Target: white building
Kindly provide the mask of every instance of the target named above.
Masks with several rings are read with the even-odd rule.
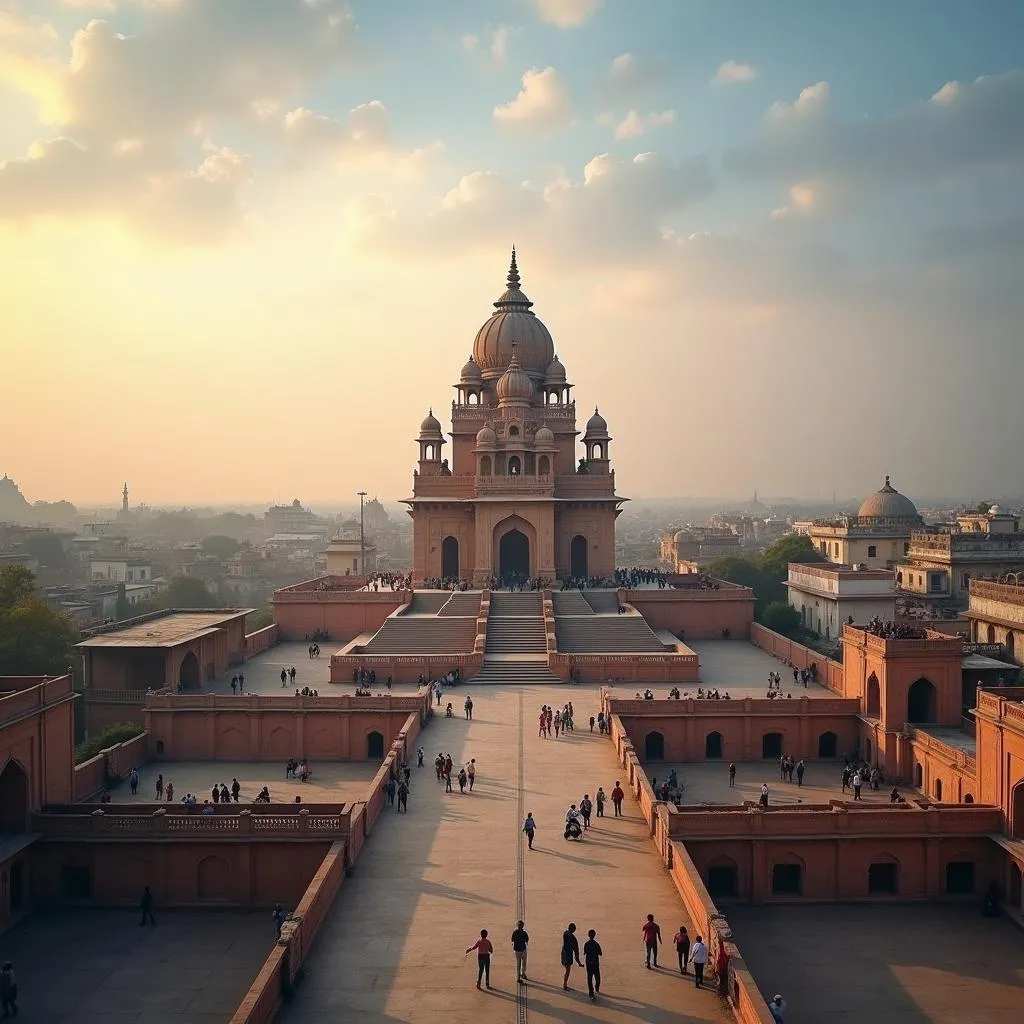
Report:
[[[889,621],[895,617],[895,574],[892,570],[861,568],[845,564],[823,564],[789,563],[787,585],[790,605],[800,613],[803,626],[825,638],[834,639],[840,637],[844,623],[863,624],[876,617]]]
[[[149,560],[133,557],[117,556],[93,557],[90,563],[90,575],[92,580],[97,581],[124,583],[147,583],[153,580],[152,567]]]

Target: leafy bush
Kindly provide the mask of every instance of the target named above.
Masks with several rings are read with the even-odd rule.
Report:
[[[75,763],[80,764],[94,757],[103,750],[136,737],[144,731],[144,727],[140,723],[124,722],[111,725],[100,735],[86,740],[76,746],[75,751]]]
[[[778,601],[769,604],[765,609],[761,617],[761,623],[767,628],[784,636],[793,637],[799,630],[801,623],[801,617],[799,612],[786,602]]]

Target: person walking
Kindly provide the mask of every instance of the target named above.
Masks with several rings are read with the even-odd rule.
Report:
[[[859,801],[862,799],[861,795],[862,783],[863,781],[861,773],[858,771],[853,774],[852,781],[851,779],[855,801]]]
[[[658,945],[661,940],[661,933],[653,914],[648,914],[646,921],[642,927],[645,949],[645,965],[648,969],[652,969],[652,958],[654,969],[658,966],[657,959]]]
[[[526,834],[528,842],[528,848],[532,850],[533,846],[536,829],[536,823],[533,817],[532,812],[528,812],[523,825],[523,832]]]
[[[473,702],[471,697],[467,696],[464,705],[465,716],[466,720],[472,720]]]
[[[140,778],[140,776],[137,768],[133,767],[130,772],[129,777],[130,792],[133,796],[137,794]]]
[[[17,1004],[18,992],[17,982],[12,961],[5,961],[0,968],[0,1005],[3,1011],[3,1018],[18,1015],[18,1008]]]
[[[272,912],[272,918],[275,923],[276,933],[276,938],[281,939],[283,924],[285,923],[287,916],[281,904],[277,902]]]
[[[574,962],[578,966],[582,966],[579,955],[579,944],[575,934],[576,930],[576,924],[570,922],[563,934],[560,961],[564,969],[563,982],[563,990],[568,991],[571,968]]]
[[[164,790],[164,782],[162,773],[159,773],[155,785],[156,799],[158,802],[163,800]]]
[[[695,988],[703,988],[703,976],[705,967],[708,961],[709,955],[708,949],[706,945],[703,941],[701,935],[697,935],[695,940],[690,949],[690,961],[693,965],[695,980]]]
[[[787,1009],[787,1005],[781,994],[775,994],[769,1003],[768,1007],[776,1024],[784,1024],[784,1016]]]
[[[805,764],[802,758],[796,765],[796,774],[798,787],[802,787],[802,784],[805,772]]]
[[[282,668],[280,675],[281,683],[282,687],[286,687],[288,680],[288,673],[286,669]]]
[[[619,779],[617,780],[611,793],[611,797],[613,804],[615,818],[616,817],[622,816],[621,806],[624,798],[624,792],[621,787]]]
[[[458,783],[460,787],[460,793],[465,793],[468,776],[464,767],[460,767],[457,777]]]
[[[407,803],[409,791],[409,785],[404,779],[398,784],[397,791],[398,804],[397,811],[400,813],[407,812]]]
[[[529,936],[525,929],[524,921],[520,920],[511,935],[511,942],[516,964],[516,982],[526,982],[527,978],[527,956]]]
[[[737,767],[735,763],[730,763],[728,770],[729,780],[729,788],[735,788],[735,783]]]
[[[679,967],[681,974],[687,974],[687,966],[689,958],[690,948],[690,942],[687,930],[682,924],[673,938],[673,941],[676,949]]]
[[[389,806],[394,806],[397,789],[395,778],[391,775],[385,785],[385,791]]]
[[[596,817],[604,817],[604,807],[606,800],[606,796],[603,790],[600,786],[595,796],[596,808]]]
[[[583,950],[589,997],[594,1002],[600,993],[601,976],[600,969],[600,961],[603,951],[596,939],[596,932],[593,928],[588,931],[588,940],[584,944]]]
[[[478,975],[475,988],[480,989],[482,980],[486,980],[486,988],[491,990],[490,979],[490,963],[493,946],[488,937],[488,929],[481,929],[480,938],[470,947],[466,951],[467,957],[473,950],[477,950],[478,970]]]
[[[584,830],[588,830],[590,826],[590,822],[593,809],[593,804],[588,794],[585,794],[579,805],[580,814],[582,818]]]
[[[759,806],[766,809],[769,805],[769,790],[767,784],[763,782],[759,799]]]
[[[144,889],[140,902],[141,919],[139,925],[141,927],[146,925],[147,919],[150,924],[155,926],[155,919],[152,912],[152,907],[153,899],[150,887],[147,885]]]
[[[476,769],[475,758],[472,758],[467,766],[467,773],[468,777],[469,791],[473,791],[476,773]]]

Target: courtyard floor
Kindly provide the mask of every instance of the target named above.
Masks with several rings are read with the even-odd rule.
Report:
[[[998,1024],[1020,1019],[1024,998],[1024,935],[1007,920],[982,918],[977,902],[964,905],[856,905],[760,907],[730,906],[726,914],[738,945],[761,991],[769,998],[778,991],[787,1002],[786,1024],[956,1024]]]
[[[40,912],[0,936],[0,959],[14,962],[19,989],[19,1019],[31,1024],[155,1024],[168,1021],[186,1024],[223,1024],[231,1017],[274,944],[274,927],[269,915],[224,911],[163,911],[155,907],[156,927],[139,928],[136,911],[81,910],[51,914]]]
[[[806,688],[802,684],[794,685],[792,671],[785,663],[745,640],[686,640],[687,645],[699,656],[701,683],[688,685],[687,689],[695,691],[697,685],[728,691],[732,698],[745,697],[765,698],[767,692],[769,671],[779,671],[782,676],[780,692],[784,701],[788,693],[793,693],[793,699],[800,697],[834,697],[835,693],[818,684],[810,682]]]

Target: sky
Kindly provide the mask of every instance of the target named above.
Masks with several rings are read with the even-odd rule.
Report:
[[[445,420],[457,374],[501,290],[513,242],[525,290],[552,333],[583,419],[596,404],[609,423],[619,493],[634,497],[869,494],[888,475],[905,494],[976,498],[1022,491],[1024,260],[1024,3],[1008,0],[836,4],[810,0],[352,0],[0,0],[0,465],[31,499],[115,502],[126,479],[134,502],[346,501],[360,488],[390,501],[410,494],[417,427],[430,406]]]

